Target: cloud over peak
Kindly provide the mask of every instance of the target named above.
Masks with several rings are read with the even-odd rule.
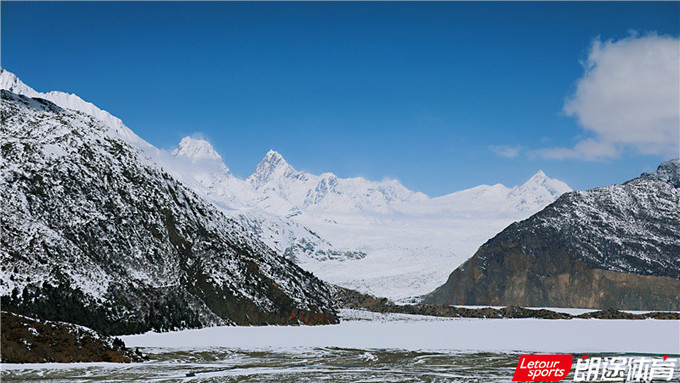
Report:
[[[632,35],[624,39],[602,41],[599,37],[593,41],[587,59],[584,63],[584,75],[577,81],[575,91],[566,101],[563,110],[567,116],[575,117],[586,133],[587,138],[583,138],[572,147],[556,147],[537,150],[536,154],[544,158],[559,159],[575,158],[587,160],[594,160],[619,157],[623,151],[631,149],[639,153],[666,156],[678,156],[680,141],[680,39],[673,37],[651,34],[642,36]]]
[[[488,148],[497,155],[504,158],[514,158],[518,157],[522,150],[521,146],[496,145],[495,145],[492,145]]]

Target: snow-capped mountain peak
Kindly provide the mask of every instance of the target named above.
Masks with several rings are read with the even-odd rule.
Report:
[[[651,174],[643,173],[642,177],[661,181],[666,182],[672,185],[677,188],[680,188],[680,158],[676,158],[663,163],[659,166],[656,172]]]
[[[108,112],[99,108],[93,104],[82,99],[76,95],[58,91],[52,91],[47,93],[43,93],[36,91],[21,81],[17,76],[3,68],[0,68],[0,88],[11,92],[17,94],[32,98],[41,98],[49,101],[62,108],[82,113],[93,117],[103,122],[110,130],[110,132],[127,142],[141,149],[147,150],[153,147],[134,133],[134,132],[124,125],[122,121]]]
[[[38,92],[37,92],[22,82],[17,76],[10,72],[0,67],[0,89],[4,89],[16,94],[20,94],[29,97],[37,97],[39,96]]]
[[[556,197],[566,192],[571,191],[571,188],[563,182],[549,177],[541,170],[540,170],[522,185],[515,188],[520,190],[524,193],[528,192],[532,190],[544,189],[549,192],[552,196]]]
[[[261,170],[269,170],[279,168],[284,168],[288,169],[289,168],[294,170],[286,161],[281,154],[273,150],[269,150],[263,159],[259,163],[257,168]]]
[[[539,169],[538,172],[531,177],[530,180],[533,179],[537,179],[541,180],[544,179],[548,179],[547,175],[542,171],[544,170]]]
[[[298,178],[301,173],[296,170],[289,164],[286,161],[281,154],[271,149],[258,164],[254,173],[245,181],[249,184],[257,189],[271,181],[276,180],[280,180],[286,178]]]
[[[566,183],[549,177],[540,169],[538,172],[522,185],[513,187],[509,194],[509,199],[512,200],[518,210],[533,210],[543,207],[552,202],[561,195],[572,190]]]
[[[122,137],[139,148],[149,157],[149,167],[154,162],[183,184],[237,221],[273,248],[331,282],[380,295],[401,298],[425,293],[444,282],[451,267],[465,260],[485,241],[513,221],[525,218],[555,200],[562,190],[569,190],[568,186],[539,172],[524,184],[511,189],[499,184],[482,186],[436,198],[410,190],[396,180],[373,181],[360,177],[342,178],[332,173],[312,174],[296,170],[275,150],[268,151],[252,175],[244,180],[229,172],[221,157],[207,141],[185,137],[173,153],[155,148],[139,138],[116,118],[74,95],[59,92],[39,93],[24,84],[10,72],[1,70],[0,84],[3,88],[31,97],[47,99],[63,109],[90,115],[102,121],[108,130],[101,132]],[[349,260],[366,258],[368,263]]]
[[[210,143],[203,139],[197,139],[190,137],[184,137],[180,142],[177,148],[172,151],[172,154],[177,157],[185,157],[194,160],[215,160],[222,161],[222,157],[218,154]]]

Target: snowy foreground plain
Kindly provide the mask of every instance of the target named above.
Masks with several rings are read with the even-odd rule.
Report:
[[[332,347],[362,349],[401,349],[405,350],[509,352],[513,351],[579,353],[597,352],[673,354],[680,354],[680,322],[667,320],[608,320],[586,319],[556,320],[534,319],[485,319],[445,318],[400,314],[382,314],[343,309],[341,316],[345,319],[339,325],[314,326],[218,327],[162,333],[152,333],[121,337],[129,347],[169,347],[192,348],[219,347],[257,349],[276,349]]]
[[[576,355],[645,354],[670,355],[674,359],[680,357],[680,321],[660,320],[608,320],[586,319],[556,320],[534,319],[477,319],[441,318],[400,314],[383,314],[352,310],[341,310],[342,321],[339,325],[316,326],[218,327],[162,333],[150,333],[121,337],[129,347],[139,347],[152,358],[149,362],[123,365],[108,363],[46,364],[3,364],[2,381],[96,381],[183,381],[314,382],[323,380],[337,382],[381,381],[404,382],[510,382],[521,353],[568,353]],[[585,310],[562,310],[580,312]]]

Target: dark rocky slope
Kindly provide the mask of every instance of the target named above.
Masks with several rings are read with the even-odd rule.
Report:
[[[413,305],[396,304],[385,298],[381,298],[340,287],[333,286],[333,296],[339,307],[349,309],[362,310],[381,313],[394,313],[443,317],[474,318],[527,318],[550,319],[588,319],[592,318],[603,319],[643,319],[680,320],[680,312],[657,312],[631,313],[614,309],[608,309],[575,315],[546,309],[532,309],[515,306],[510,306],[498,308],[486,307],[473,308],[448,305],[417,304]]]
[[[137,362],[145,360],[145,356],[140,353],[126,348],[121,339],[103,336],[92,330],[81,326],[66,323],[40,320],[2,311],[0,315],[2,326],[0,356],[0,361],[4,363],[85,362]]]
[[[168,175],[112,128],[85,114],[63,109],[45,100],[28,98],[2,90],[0,145],[0,200],[3,204],[0,219],[0,293],[3,309],[39,318],[80,324],[108,334],[138,333],[150,330],[164,330],[222,324],[256,325],[271,324],[320,324],[337,322],[328,289],[322,282],[273,251],[232,220]]]
[[[680,160],[676,159],[661,164],[655,173],[645,174],[624,184],[567,193],[540,212],[523,221],[514,223],[480,247],[476,254],[453,272],[446,283],[424,297],[424,302],[432,304],[511,305],[538,307],[569,307],[656,310],[680,310]]]

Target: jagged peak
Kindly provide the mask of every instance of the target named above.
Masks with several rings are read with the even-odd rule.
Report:
[[[269,169],[283,167],[288,167],[292,168],[283,157],[280,153],[274,150],[269,150],[260,162],[257,167],[258,171],[260,169],[264,170]]]
[[[680,171],[680,158],[676,158],[667,161],[660,164],[657,169],[657,173],[661,172],[662,173],[673,173],[677,175]]]
[[[271,170],[280,169],[290,170],[294,171],[295,169],[290,165],[288,163],[280,153],[274,150],[269,150],[265,156],[260,162],[257,166],[256,173],[259,171],[267,171]]]
[[[1,67],[0,68],[0,89],[4,89],[16,94],[20,94],[29,97],[35,97],[39,95],[39,93],[24,83],[13,73]]]
[[[526,181],[522,186],[535,185],[546,184],[550,184],[554,182],[554,181],[561,182],[561,181],[551,178],[545,174],[546,173],[542,170],[538,170],[535,174]]]
[[[544,170],[538,170],[535,174],[526,181],[522,186],[527,185],[537,184],[541,184],[546,182],[550,182],[552,179],[546,175],[543,171]]]
[[[279,159],[283,160],[283,156],[278,152],[272,149],[270,149],[267,153],[264,158],[272,158]]]
[[[255,171],[246,181],[256,188],[274,179],[294,177],[299,173],[290,165],[286,161],[281,154],[274,150],[269,150],[262,160],[258,164]]]
[[[217,153],[211,143],[206,140],[187,136],[181,140],[177,148],[172,151],[172,155],[179,157],[185,157],[197,160],[199,159],[210,160],[217,160],[222,161],[222,157]]]
[[[535,193],[532,191],[545,190],[552,196],[556,197],[566,192],[572,191],[572,189],[565,183],[557,179],[550,178],[541,170],[540,170],[523,184],[521,186],[517,186],[512,189],[511,193],[515,195],[523,195],[529,193]]]

